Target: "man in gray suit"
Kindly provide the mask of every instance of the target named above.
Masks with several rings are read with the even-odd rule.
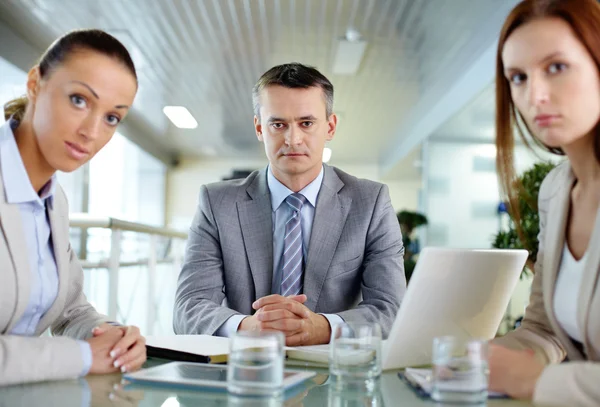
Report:
[[[287,346],[329,343],[332,325],[339,321],[376,322],[381,325],[384,338],[388,335],[406,287],[403,264],[403,248],[400,228],[385,185],[354,177],[334,167],[323,165],[322,160],[325,143],[333,139],[338,118],[332,113],[333,87],[329,80],[314,68],[293,63],[273,67],[261,77],[253,89],[255,134],[264,145],[269,164],[266,168],[252,173],[246,179],[221,182],[202,186],[200,190],[199,205],[190,230],[184,266],[179,277],[174,314],[174,331],[179,334],[205,334],[227,336],[238,330],[277,330],[285,333]]]

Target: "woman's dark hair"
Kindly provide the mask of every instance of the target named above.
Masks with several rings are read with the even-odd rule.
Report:
[[[53,42],[40,59],[38,64],[41,78],[47,77],[52,71],[56,67],[67,60],[76,51],[88,50],[97,52],[113,58],[123,64],[131,73],[137,81],[137,76],[134,64],[129,53],[122,43],[111,35],[101,30],[95,29],[86,29],[84,30],[75,30],[68,33]],[[4,106],[5,119],[7,120],[11,117],[19,121],[22,119],[27,107],[28,99],[24,96],[7,102]]]

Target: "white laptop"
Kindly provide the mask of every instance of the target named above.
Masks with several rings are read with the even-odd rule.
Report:
[[[399,310],[383,350],[383,370],[430,364],[433,338],[437,336],[450,335],[462,338],[473,338],[492,339],[496,333],[529,253],[524,250],[477,250],[434,248],[425,248],[421,253]]]
[[[425,248],[421,253],[387,340],[383,344],[382,366],[384,370],[389,370],[431,364],[431,353],[433,338],[439,336],[450,335],[462,338],[492,339],[496,333],[529,253],[524,250],[481,250],[465,249]],[[288,357],[292,356],[299,359],[327,362],[329,344],[294,348],[294,356],[288,349]]]

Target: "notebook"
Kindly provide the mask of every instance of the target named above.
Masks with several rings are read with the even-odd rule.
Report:
[[[398,376],[406,383],[421,397],[430,397],[432,389],[431,375],[432,371],[431,369],[417,368],[407,368],[402,372],[398,373]],[[488,398],[504,398],[509,397],[502,393],[488,392]],[[466,391],[468,390],[461,381],[456,381],[456,388],[452,391]],[[449,386],[451,383],[447,383]]]
[[[150,336],[146,337],[146,345],[148,357],[153,357],[176,361],[203,363],[226,363],[228,358],[230,338],[205,335],[172,335],[170,336]],[[287,347],[285,349],[288,360],[300,362],[291,364],[307,365],[307,363],[315,367],[328,367],[329,345],[317,345],[315,346]]]
[[[207,335],[173,335],[169,336],[150,336],[146,337],[146,342],[147,356],[165,359],[175,361],[205,363],[223,363],[227,362],[227,356],[229,352],[229,339],[224,337],[219,337]]]

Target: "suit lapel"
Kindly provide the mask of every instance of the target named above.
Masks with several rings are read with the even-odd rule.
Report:
[[[269,190],[267,185],[266,170],[262,170],[256,177],[246,191],[251,199],[246,201],[237,202],[238,215],[242,232],[244,244],[255,287],[255,297],[251,301],[271,294],[273,267],[273,235],[272,210]]]
[[[587,247],[582,279],[581,289],[578,301],[577,316],[578,325],[583,329],[583,342],[588,358],[592,360],[598,360],[598,356],[596,353],[588,335],[589,319],[591,311],[590,307],[592,303],[594,293],[596,293],[599,274],[600,262],[600,251],[594,249],[600,246],[600,207],[596,214],[596,218],[594,228]]]
[[[7,327],[7,333],[12,330],[23,314],[29,301],[31,289],[31,274],[25,236],[22,225],[21,215],[18,205],[12,205],[7,203],[4,191],[4,186],[0,176],[0,224],[9,249],[10,257],[12,261],[12,270],[7,272],[14,272],[17,290],[16,295],[16,307]]]
[[[304,276],[304,293],[308,298],[305,304],[308,308],[315,311],[319,296],[342,232],[351,204],[352,200],[337,194],[344,184],[330,166],[324,166],[324,171],[323,183],[319,192],[312,228]]]
[[[51,237],[58,276],[58,290],[56,299],[50,308],[41,319],[37,329],[43,331],[56,319],[56,317],[63,308],[67,295],[69,272],[67,254],[68,232],[64,226],[68,224],[68,220],[63,217],[67,214],[61,212],[62,206],[62,196],[60,196],[60,187],[57,186],[54,196],[52,204],[47,201],[47,213],[50,221],[51,233]]]
[[[565,241],[567,221],[569,216],[570,198],[570,193],[572,185],[574,181],[573,175],[570,169],[566,170],[563,176],[555,181],[560,186],[555,196],[551,197],[547,216],[545,240],[545,251],[543,267],[543,287],[545,310],[553,330],[561,342],[565,347],[570,357],[577,355],[581,358],[581,353],[577,350],[568,334],[562,328],[556,319],[553,306],[554,302],[555,287]]]

